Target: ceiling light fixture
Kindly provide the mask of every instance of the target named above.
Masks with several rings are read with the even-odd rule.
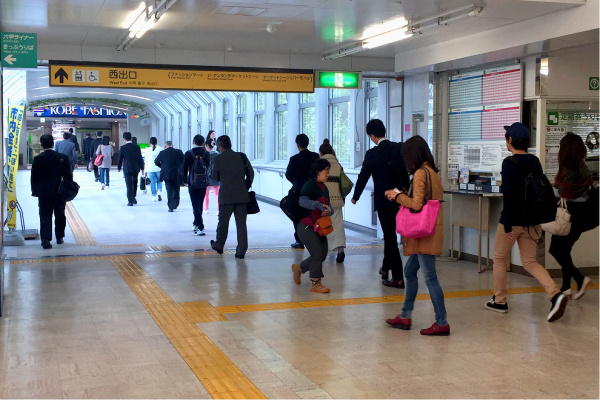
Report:
[[[403,18],[399,18],[393,21],[370,28],[366,29],[364,33],[364,38],[357,42],[351,43],[347,45],[339,47],[324,54],[322,60],[332,60],[399,41],[410,37],[417,33],[420,34],[427,30],[442,26],[446,26],[461,19],[476,16],[483,10],[483,6],[469,5],[420,19],[409,23]],[[430,21],[435,22],[428,24],[423,24]],[[390,30],[394,25],[396,28]]]
[[[126,51],[132,44],[143,36],[160,18],[177,0],[151,0],[141,2],[138,8],[134,13],[135,19],[126,32],[122,35],[117,44],[116,51]]]

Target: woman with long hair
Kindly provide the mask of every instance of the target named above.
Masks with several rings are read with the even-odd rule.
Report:
[[[443,211],[440,206],[435,224],[435,233],[431,236],[420,238],[403,238],[404,255],[409,257],[404,267],[406,288],[405,299],[401,314],[394,318],[385,320],[388,324],[396,328],[407,330],[411,328],[411,316],[418,289],[417,272],[421,268],[434,308],[436,321],[431,327],[420,331],[421,335],[450,335],[450,328],[447,319],[443,292],[438,280],[435,265],[435,256],[443,253]],[[408,195],[397,189],[386,191],[386,196],[389,200],[416,211],[420,211],[428,200],[443,200],[443,188],[433,156],[426,141],[419,136],[415,136],[406,141],[402,147],[401,152],[408,174],[413,176]]]
[[[149,142],[150,146],[145,149],[145,170],[150,181],[150,186],[153,199],[153,202],[162,201],[161,192],[162,194],[162,183],[160,180],[160,174],[161,168],[157,166],[154,161],[163,148],[157,145],[158,142],[156,137],[151,137]]]
[[[320,146],[319,151],[321,158],[328,161],[331,166],[329,172],[328,180],[325,184],[329,192],[330,202],[331,206],[335,209],[341,210],[344,206],[345,200],[342,196],[340,187],[341,181],[342,168],[336,157],[328,139],[324,139],[324,143]],[[338,212],[331,215],[334,231],[327,236],[328,246],[329,251],[337,251],[336,263],[343,263],[345,258],[346,237],[343,222],[343,212]]]
[[[218,152],[218,148],[216,144],[216,133],[214,130],[210,130],[207,135],[206,139],[206,143],[208,144]]]
[[[112,159],[114,155],[114,149],[110,142],[110,136],[103,136],[102,141],[103,139],[102,145],[100,145],[96,151],[96,156],[101,155],[103,156],[102,163],[99,167],[101,187],[101,191],[102,190],[108,189],[110,181],[110,169],[112,165]]]
[[[529,226],[525,211],[526,185],[527,177],[533,174],[543,174],[541,163],[537,157],[527,152],[530,141],[530,133],[528,128],[519,121],[509,126],[504,127],[506,131],[505,137],[507,150],[513,154],[502,161],[502,180],[503,206],[495,238],[493,260],[494,297],[485,304],[486,310],[502,313],[508,313],[507,296],[507,266],[510,261],[512,247],[517,243],[524,269],[530,274],[543,286],[551,302],[551,308],[547,318],[550,323],[562,317],[568,300],[560,291],[558,287],[545,268],[537,262],[538,241],[541,237],[542,230],[540,225]]]
[[[326,258],[328,251],[328,243],[327,236],[322,236],[317,233],[316,222],[319,218],[326,216],[331,216],[334,212],[329,200],[329,193],[326,184],[329,175],[330,163],[324,159],[317,159],[312,165],[309,174],[310,178],[302,188],[300,192],[299,205],[304,208],[310,210],[310,214],[299,222],[297,226],[297,234],[308,251],[310,256],[304,260],[299,264],[293,264],[292,267],[294,281],[297,285],[301,285],[301,275],[310,270],[311,287],[310,291],[316,293],[327,293],[331,290],[322,285],[321,280],[324,276],[322,270],[322,263]]]
[[[571,252],[574,245],[584,231],[584,224],[586,220],[586,203],[588,199],[588,191],[594,182],[591,173],[585,163],[587,151],[584,143],[581,137],[573,133],[569,133],[560,140],[560,147],[558,155],[559,169],[555,179],[555,192],[562,198],[567,199],[567,208],[571,216],[571,229],[568,235],[564,236],[552,235],[549,252],[561,266],[563,279],[561,290],[564,294],[576,300],[582,297],[591,280],[583,276],[573,263]],[[577,285],[577,291],[573,294],[571,288],[571,281],[572,277]]]

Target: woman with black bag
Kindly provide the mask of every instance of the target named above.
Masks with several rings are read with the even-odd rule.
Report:
[[[586,277],[574,266],[571,254],[572,248],[583,232],[598,226],[598,200],[597,193],[598,189],[593,187],[594,182],[591,174],[585,163],[587,150],[580,136],[569,133],[561,139],[558,157],[559,161],[559,170],[555,180],[554,189],[559,197],[566,199],[567,209],[571,216],[571,229],[566,236],[552,235],[549,252],[561,266],[563,278],[561,292],[575,300],[581,298],[585,293],[586,288],[592,281]],[[577,285],[577,290],[574,294],[571,289],[571,281],[572,277]],[[593,219],[595,210],[595,222]]]

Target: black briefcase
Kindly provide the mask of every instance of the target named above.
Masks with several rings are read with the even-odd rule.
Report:
[[[72,201],[77,195],[80,187],[77,183],[71,180],[64,180],[64,177],[60,183],[58,191],[58,195],[66,202]]]
[[[248,192],[250,199],[250,200],[247,204],[247,214],[256,214],[260,212],[260,209],[258,203],[256,199],[256,195],[254,191],[250,191]]]

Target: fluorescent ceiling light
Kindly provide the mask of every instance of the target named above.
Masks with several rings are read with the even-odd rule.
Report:
[[[362,46],[363,49],[370,49],[378,47],[402,40],[411,37],[412,33],[408,32],[406,27],[401,28],[375,36],[364,40],[363,39]]]
[[[363,32],[363,40],[369,38],[407,26],[408,22],[404,17],[400,17],[390,21],[368,27]]]

